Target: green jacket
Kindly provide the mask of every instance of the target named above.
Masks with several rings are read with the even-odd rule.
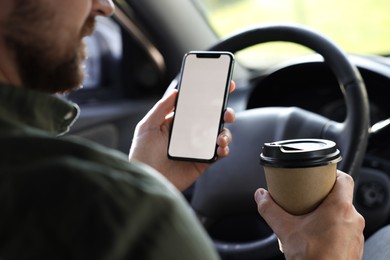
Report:
[[[126,155],[75,137],[65,136],[57,137],[66,132],[77,117],[78,107],[57,97],[34,91],[0,84],[0,259],[103,259],[107,260],[126,259],[198,260],[219,259],[210,240],[180,193],[158,173],[148,166],[129,162]]]

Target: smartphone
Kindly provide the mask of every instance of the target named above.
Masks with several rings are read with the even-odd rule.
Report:
[[[226,107],[228,99],[234,63],[234,55],[229,52],[203,51],[205,52],[190,52],[184,55],[178,86],[178,95],[175,108],[168,146],[168,155],[169,159],[187,160],[205,162],[211,162],[217,160],[217,138],[223,127],[223,117]]]

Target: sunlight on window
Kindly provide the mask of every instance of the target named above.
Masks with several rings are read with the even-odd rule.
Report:
[[[315,29],[333,40],[346,51],[352,53],[390,55],[390,3],[386,0],[346,0],[342,1],[334,0],[318,0],[314,1],[306,0],[197,0],[203,8],[205,14],[211,25],[219,36],[223,37],[249,26],[261,25],[267,23],[299,23]],[[260,65],[265,62],[273,63],[284,58],[309,53],[306,49],[291,45],[269,44],[265,47],[261,46],[246,50],[239,54],[239,59],[249,66]]]

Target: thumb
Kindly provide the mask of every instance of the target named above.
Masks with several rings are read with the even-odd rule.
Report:
[[[146,115],[143,119],[144,123],[148,122],[150,124],[159,126],[164,123],[165,120],[167,115],[173,111],[175,105],[177,94],[177,90],[173,90],[173,91],[165,96],[154,105],[153,107]]]
[[[259,213],[271,228],[278,236],[279,230],[283,230],[288,224],[290,218],[291,221],[291,215],[282,209],[272,198],[268,191],[260,187],[255,193],[254,197],[257,204],[258,210]]]

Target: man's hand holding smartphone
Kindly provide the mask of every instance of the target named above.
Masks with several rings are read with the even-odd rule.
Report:
[[[206,169],[211,164],[207,163],[190,161],[172,160],[168,158],[167,153],[168,141],[172,124],[172,117],[175,106],[178,93],[174,90],[159,101],[138,124],[135,131],[133,140],[128,159],[142,162],[154,168],[162,174],[181,191],[189,187]],[[223,158],[229,154],[229,145],[232,139],[231,132],[227,129],[223,128],[216,139],[217,147],[216,153],[218,158]],[[223,122],[228,123],[233,123],[235,118],[234,110],[227,108],[223,113]],[[229,79],[230,86],[228,92],[233,92],[235,88],[235,83]]]

